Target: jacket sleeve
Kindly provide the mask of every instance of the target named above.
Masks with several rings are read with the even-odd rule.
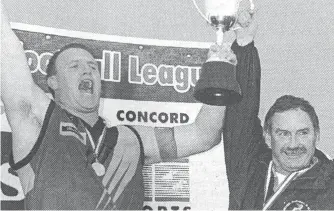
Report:
[[[232,49],[236,55],[238,63],[236,69],[236,77],[242,92],[242,99],[239,103],[227,107],[223,132],[223,137],[225,153],[226,169],[229,183],[230,195],[230,209],[236,209],[240,207],[242,202],[250,172],[252,163],[252,159],[259,154],[262,150],[266,150],[267,148],[262,135],[262,129],[261,122],[258,117],[260,97],[260,86],[261,72],[260,61],[257,49],[254,45],[254,41],[245,46],[239,46],[236,41],[232,44]]]

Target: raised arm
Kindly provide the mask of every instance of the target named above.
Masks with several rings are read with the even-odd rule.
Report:
[[[260,100],[260,91],[261,69],[258,51],[254,44],[253,40],[257,29],[257,24],[254,19],[247,12],[241,15],[244,20],[244,24],[240,24],[243,28],[236,31],[237,40],[233,43],[232,48],[237,57],[238,62],[237,69],[237,80],[241,87],[243,97],[240,103],[226,107],[226,113],[223,134],[226,166],[230,192],[230,204],[229,209],[236,210],[242,208],[243,195],[247,188],[248,181],[253,170],[251,167],[253,161],[261,151],[268,149],[263,139],[261,122],[258,116]]]
[[[35,84],[31,75],[23,49],[23,48],[19,40],[11,29],[9,23],[6,13],[2,4],[1,5],[1,99],[4,104],[7,117],[12,130],[13,138],[13,142],[14,160],[17,161],[26,156],[25,152],[28,153],[36,141],[39,134],[44,117],[45,114],[50,101],[46,94]]]
[[[140,135],[143,144],[145,156],[145,164],[171,161],[180,158],[185,157],[209,150],[220,142],[224,116],[225,114],[225,107],[219,106],[215,106],[203,105],[199,113],[198,114],[194,123],[188,125],[178,126],[170,128],[165,127],[159,128],[155,128],[143,126],[134,126]]]
[[[195,120],[192,124],[178,126],[171,128],[150,128],[135,126],[142,138],[145,152],[146,163],[153,163],[174,160],[177,158],[187,157],[188,156],[206,151],[217,145],[221,140],[221,136],[225,113],[225,106],[214,106],[203,104]],[[210,47],[208,55],[209,58],[215,57],[224,58],[227,56],[231,56],[232,52],[226,51],[225,47],[221,47],[214,45]]]
[[[237,57],[238,62],[237,67],[237,79],[241,87],[243,98],[241,102],[236,105],[227,107],[204,105],[200,111],[194,123],[189,125],[179,126],[172,128],[138,129],[145,132],[139,133],[144,137],[143,142],[145,151],[146,159],[148,163],[165,161],[188,156],[209,150],[220,142],[224,123],[224,145],[228,171],[232,171],[236,173],[237,168],[244,163],[245,159],[252,157],[251,154],[255,153],[260,145],[258,144],[254,145],[253,143],[259,143],[262,139],[262,127],[258,115],[260,95],[260,79],[261,75],[260,66],[260,62],[257,50],[254,45],[253,39],[258,25],[253,21],[251,25],[243,24],[236,34],[238,39],[233,43],[232,48]],[[209,53],[209,57],[224,57],[228,52],[216,46],[211,46]],[[247,13],[240,16],[240,19],[245,19],[247,23]],[[227,109],[227,113],[225,117],[225,109]],[[234,155],[240,155],[236,159]]]

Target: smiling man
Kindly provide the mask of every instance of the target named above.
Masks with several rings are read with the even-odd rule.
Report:
[[[272,150],[274,167],[276,171],[284,175],[309,167],[310,163],[316,163],[314,156],[316,145],[320,137],[319,122],[314,110],[306,101],[292,96],[285,96],[279,99],[278,99],[274,106],[268,112],[265,124],[265,136],[268,144],[270,143]],[[279,111],[284,106],[288,106],[289,110],[283,111]],[[290,103],[290,106],[285,104]]]
[[[264,125],[264,139],[259,139],[254,131],[251,139],[247,140],[243,143],[246,146],[253,145],[253,151],[252,158],[246,161],[250,160],[247,170],[247,179],[239,182],[240,186],[245,188],[244,196],[239,201],[232,203],[233,209],[294,210],[292,209],[319,210],[323,209],[330,210],[334,210],[334,161],[329,160],[322,152],[316,149],[316,145],[320,138],[319,122],[318,117],[314,109],[309,102],[301,98],[289,95],[285,95],[277,99],[266,115]],[[261,125],[257,122],[258,133],[260,133]],[[271,147],[267,148],[265,141]]]
[[[264,204],[264,209],[291,209],[299,207],[306,209],[334,209],[334,203],[332,200],[334,197],[334,163],[328,159],[319,152],[316,153],[316,145],[320,138],[320,130],[318,117],[313,107],[304,99],[289,95],[285,95],[277,99],[273,106],[269,110],[266,116],[264,124],[264,135],[267,143],[271,146],[272,152],[272,160],[269,164],[265,183]]]
[[[225,111],[226,107],[203,105],[194,123],[170,128],[157,128],[141,126],[132,126],[121,125],[114,127],[109,126],[98,114],[101,91],[101,84],[100,75],[97,64],[90,49],[80,44],[71,44],[67,45],[54,54],[50,60],[47,69],[47,83],[54,96],[53,101],[33,81],[21,43],[10,27],[5,11],[1,7],[1,98],[5,106],[5,111],[12,130],[13,141],[12,154],[10,158],[10,166],[18,173],[25,196],[25,208],[37,210],[44,209],[55,209],[70,210],[97,209],[138,210],[142,209],[144,195],[142,170],[143,164],[157,163],[187,156],[209,150],[220,142]],[[243,54],[243,49],[238,52]],[[215,53],[221,53],[219,49]]]

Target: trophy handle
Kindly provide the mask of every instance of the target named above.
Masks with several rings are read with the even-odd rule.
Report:
[[[203,18],[205,20],[209,23],[210,23],[210,21],[199,8],[197,3],[196,0],[192,0],[195,7],[199,13]],[[223,35],[222,33],[223,33],[221,28],[218,28],[216,33],[217,39],[217,44],[220,45],[219,43],[222,43],[222,39]],[[254,11],[255,5],[254,6],[254,2],[253,0],[249,0],[250,4],[250,10],[253,11]],[[239,26],[235,26],[230,29],[231,31],[236,30],[242,28]],[[243,0],[239,0],[239,4],[241,1]]]
[[[192,0],[194,5],[201,16],[209,23],[210,23],[210,21],[204,14],[200,9],[197,4],[196,0]]]

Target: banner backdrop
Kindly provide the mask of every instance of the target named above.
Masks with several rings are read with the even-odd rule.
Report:
[[[83,33],[76,33],[58,29],[53,29],[36,26],[17,24],[12,24],[18,37],[22,42],[30,69],[35,81],[44,91],[48,92],[45,77],[45,70],[49,59],[56,50],[69,43],[82,43],[93,50],[94,57],[98,62],[100,70],[102,83],[102,95],[100,111],[101,116],[109,120],[111,124],[137,124],[151,126],[172,126],[192,123],[202,105],[195,102],[192,96],[195,83],[199,76],[201,64],[206,60],[207,46],[194,47],[190,44],[185,46],[175,47],[179,43],[156,41],[145,41],[138,39]],[[190,197],[189,172],[189,163],[187,158],[176,162],[146,166],[143,171],[145,182],[145,199],[144,210],[187,210],[191,208]],[[1,106],[1,204],[3,209],[23,209],[24,196],[20,186],[18,176],[9,168],[8,155],[11,149],[11,136],[10,129],[3,110],[3,105]],[[175,44],[168,47],[171,43]]]

